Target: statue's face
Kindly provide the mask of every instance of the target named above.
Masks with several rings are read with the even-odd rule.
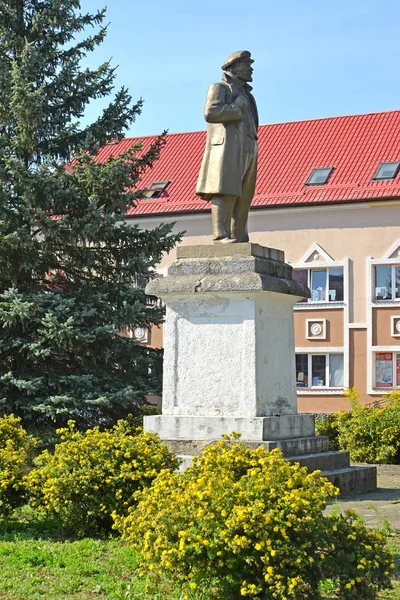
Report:
[[[234,71],[237,76],[238,77],[244,81],[249,82],[253,81],[252,80],[252,76],[253,72],[252,63],[251,63],[247,61],[238,61],[234,66]]]

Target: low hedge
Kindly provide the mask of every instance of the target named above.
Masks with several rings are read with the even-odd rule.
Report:
[[[149,486],[162,469],[171,470],[177,469],[178,461],[155,434],[144,433],[139,430],[134,431],[128,422],[120,420],[113,428],[103,431],[96,427],[83,433],[75,430],[74,422],[70,421],[67,428],[56,430],[62,441],[55,446],[54,455],[46,449],[35,461],[36,468],[27,475],[26,481],[30,496],[30,504],[33,509],[59,519],[66,530],[80,536],[96,534],[110,530],[112,524],[111,513],[125,514],[128,508],[135,503],[133,496],[135,492]]]
[[[316,430],[319,435],[327,435],[330,440],[330,448],[349,452],[352,461],[376,464],[400,464],[400,391],[394,391],[384,396],[384,403],[368,407],[360,405],[358,392],[354,387],[344,392],[350,403],[351,410],[347,412],[343,411],[330,415],[323,419],[316,421]]]

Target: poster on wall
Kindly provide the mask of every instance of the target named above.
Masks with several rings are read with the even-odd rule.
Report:
[[[381,388],[386,387],[390,388],[393,387],[393,358],[392,353],[376,353],[376,386]],[[398,368],[400,369],[400,363],[398,367],[396,359],[396,373]]]

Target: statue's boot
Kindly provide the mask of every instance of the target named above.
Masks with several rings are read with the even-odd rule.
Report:
[[[228,243],[234,241],[231,237],[231,230],[230,230],[232,215],[236,197],[230,196],[214,196],[212,199],[212,207],[211,209],[212,217],[213,239],[215,243]]]

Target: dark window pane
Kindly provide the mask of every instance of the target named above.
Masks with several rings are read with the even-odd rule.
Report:
[[[344,358],[343,354],[329,354],[329,387],[344,387]]]
[[[395,296],[396,298],[400,298],[400,266],[396,266],[395,269],[395,281],[396,279],[395,288]]]
[[[137,288],[144,289],[149,281],[149,279],[147,278],[142,277],[138,277],[134,280],[133,284],[135,288]]]
[[[313,170],[306,183],[306,185],[321,185],[326,183],[333,169],[334,168],[317,168]]]
[[[308,285],[308,270],[306,269],[293,269],[293,279],[302,283],[305,285]]]
[[[312,355],[312,387],[326,386],[326,355]]]
[[[302,283],[307,286],[308,286],[308,270],[306,269],[294,269],[293,272],[293,279]],[[306,302],[309,300],[305,299],[302,299],[297,302]]]
[[[327,275],[327,269],[321,270],[312,270],[311,275],[311,286],[312,294],[311,299],[314,301],[327,301],[326,293]]]
[[[342,266],[337,268],[329,268],[329,301],[343,301],[344,296],[343,287],[344,287],[343,280],[343,270]]]
[[[400,166],[400,162],[389,162],[387,163],[381,163],[381,164],[375,174],[373,179],[394,179],[396,176]]]
[[[297,387],[308,387],[308,354],[296,354],[296,383]]]
[[[379,265],[375,267],[375,298],[379,300],[392,299],[392,274],[391,276],[392,270],[391,265]]]
[[[146,198],[156,198],[161,197],[163,193],[169,185],[170,181],[156,181],[158,182],[153,182],[149,188],[143,192],[143,197]]]

